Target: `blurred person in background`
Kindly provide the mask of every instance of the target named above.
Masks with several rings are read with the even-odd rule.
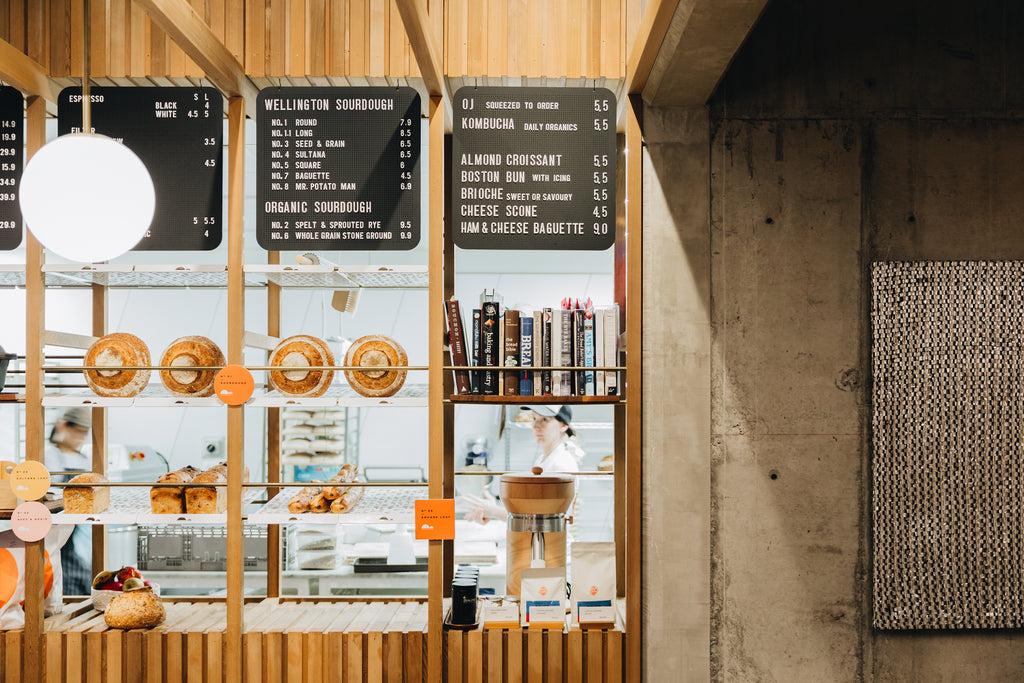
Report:
[[[44,464],[50,472],[69,472],[73,474],[51,475],[51,481],[58,483],[67,482],[79,472],[92,471],[92,459],[82,451],[91,430],[91,409],[82,405],[66,409],[52,427],[44,453]],[[61,556],[64,595],[89,595],[91,587],[92,534],[90,525],[77,525],[69,540],[62,549]],[[58,494],[63,490],[57,489]]]

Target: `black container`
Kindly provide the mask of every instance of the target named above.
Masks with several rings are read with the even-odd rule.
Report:
[[[6,375],[9,363],[17,358],[16,354],[11,354],[5,353],[3,347],[0,345],[0,391],[2,391],[5,385]]]
[[[472,624],[477,621],[477,582],[472,579],[465,579],[455,578],[452,583],[452,597],[451,620],[452,624]]]

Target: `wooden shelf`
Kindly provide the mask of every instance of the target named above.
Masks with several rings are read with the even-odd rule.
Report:
[[[459,404],[503,404],[507,405],[530,404],[553,404],[564,405],[587,404],[614,404],[625,403],[625,396],[500,396],[468,395],[456,394],[449,397],[448,402]]]

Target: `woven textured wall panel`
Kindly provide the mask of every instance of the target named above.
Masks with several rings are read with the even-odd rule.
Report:
[[[874,626],[885,629],[948,629],[1021,628],[1024,622],[1024,424],[1024,262],[890,262],[872,264],[873,373],[873,546]]]

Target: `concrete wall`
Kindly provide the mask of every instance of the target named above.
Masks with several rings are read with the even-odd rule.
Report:
[[[1024,634],[1017,632],[884,632],[871,629],[870,371],[868,269],[874,259],[1024,259],[1024,42],[1024,6],[1020,3],[898,0],[831,3],[809,0],[773,0],[734,61],[711,104],[707,149],[700,149],[697,112],[645,111],[645,490],[648,496],[645,545],[647,680],[780,681],[1024,681]],[[693,314],[706,304],[710,333],[710,406],[698,397],[701,321]],[[702,595],[710,596],[707,640],[699,642],[695,613],[679,614]],[[697,588],[687,580],[691,565],[709,551],[708,585]],[[710,496],[702,509],[704,468],[693,459],[706,452]],[[708,448],[691,442],[690,435],[700,436],[710,407]],[[710,549],[696,537],[704,528],[710,537]],[[699,209],[711,197],[706,219]],[[685,314],[665,315],[673,305]]]

